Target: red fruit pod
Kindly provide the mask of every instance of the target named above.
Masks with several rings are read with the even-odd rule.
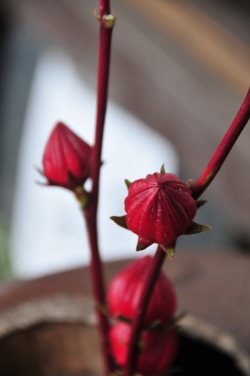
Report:
[[[176,330],[168,331],[158,330],[146,330],[142,331],[139,342],[140,352],[137,359],[135,371],[144,375],[154,375],[159,374],[167,370],[173,363],[176,357],[178,349],[178,338]],[[118,365],[122,367],[126,366],[128,346],[131,336],[131,325],[122,322],[118,322],[111,328],[109,338],[113,355]]]
[[[125,200],[126,222],[127,228],[136,233],[139,237],[137,250],[141,250],[154,243],[160,244],[164,250],[179,237],[178,236],[183,235],[191,224],[197,210],[196,201],[192,198],[191,191],[187,184],[173,174],[162,172],[164,173],[156,173],[148,175],[145,179],[139,179],[130,184],[127,196]]]
[[[78,186],[82,186],[90,175],[90,168],[91,152],[92,148],[88,144],[69,129],[66,125],[61,122],[58,122],[52,132],[46,145],[43,157],[43,175],[47,178],[50,185],[56,185],[73,190]]]
[[[114,277],[110,284],[108,291],[107,298],[109,309],[111,316],[118,318],[121,316],[132,321],[136,314],[147,276],[149,267],[152,260],[152,256],[147,256],[137,260],[125,268]],[[175,313],[177,304],[176,297],[173,287],[169,279],[161,272],[160,272],[152,294],[148,305],[146,314],[143,322],[144,326],[148,326],[155,322],[168,323]]]

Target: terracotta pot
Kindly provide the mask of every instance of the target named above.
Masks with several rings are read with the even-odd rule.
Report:
[[[102,365],[95,323],[95,316],[90,293],[88,272],[86,268],[81,268],[61,273],[34,280],[3,287],[0,293],[0,376],[98,376],[103,374]],[[178,358],[172,369],[172,374],[193,376],[240,375],[250,376],[250,362],[249,357],[231,335],[204,320],[189,314],[180,321],[180,349]],[[204,272],[198,285],[196,279],[199,274],[195,273],[194,259],[191,263],[191,274],[188,275],[190,255],[189,258],[184,257],[181,263],[176,262],[171,265],[172,276],[180,298],[180,308],[182,308],[182,294],[197,298],[193,307],[198,309],[201,298],[196,290],[196,295],[194,295],[194,286],[203,284],[201,290],[206,291]],[[109,279],[125,265],[125,261],[104,265]],[[213,283],[216,278],[216,269],[213,265]],[[240,262],[239,267],[243,276],[244,269]],[[210,282],[209,269],[205,269]],[[240,322],[236,316],[235,320],[240,327]],[[185,273],[181,272],[183,262]],[[186,281],[183,288],[181,287],[184,280]],[[206,258],[206,265],[210,264]],[[203,268],[199,264],[199,271]],[[236,266],[237,261],[232,260]],[[215,311],[213,306],[210,311]],[[199,258],[195,257],[196,263]]]
[[[11,376],[98,376],[103,374],[94,314],[91,300],[77,297],[60,296],[52,298],[23,304],[17,308],[7,311],[0,316],[1,337],[0,342],[0,375]],[[223,375],[231,376],[250,375],[250,364],[248,356],[241,350],[233,338],[204,321],[200,320],[190,314],[180,321],[180,347],[178,359],[171,370],[178,375],[206,376]]]

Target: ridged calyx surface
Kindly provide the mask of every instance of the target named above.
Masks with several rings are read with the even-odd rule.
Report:
[[[181,235],[186,231],[191,224],[197,210],[196,202],[192,197],[190,189],[188,185],[172,173],[162,173],[148,174],[146,178],[137,180],[130,184],[127,196],[125,200],[126,224],[128,228],[139,236],[137,249],[141,250],[154,243],[160,244],[165,249]]]
[[[137,359],[136,368],[136,372],[146,375],[157,375],[167,370],[171,366],[177,355],[178,339],[176,331],[163,331],[158,329],[156,330],[143,330],[139,341],[140,347],[140,352]],[[122,367],[126,365],[128,346],[131,336],[131,325],[122,322],[118,322],[110,329],[110,341],[113,354],[118,365]]]
[[[138,307],[142,293],[148,273],[149,267],[152,260],[152,256],[146,256],[137,260],[125,268],[113,278],[109,287],[107,297],[110,315],[116,318],[123,317],[128,320],[133,320],[138,310]],[[176,310],[176,296],[172,285],[169,279],[161,272],[160,272],[148,305],[146,314],[144,320],[144,326],[152,325],[155,322],[166,324],[171,320]]]
[[[46,145],[43,157],[43,175],[47,178],[50,185],[57,185],[73,190],[78,186],[82,186],[90,175],[90,166],[91,152],[92,148],[83,140],[70,130],[66,125],[61,122],[58,122],[52,132]]]

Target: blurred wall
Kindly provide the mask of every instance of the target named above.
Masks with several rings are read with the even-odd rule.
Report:
[[[184,1],[177,2],[140,0],[113,0],[111,9],[119,15],[114,31],[110,86],[110,95],[113,100],[172,141],[178,151],[181,161],[181,174],[184,179],[197,178],[205,166],[234,117],[246,93],[249,82],[249,72],[246,68],[250,53],[245,38],[241,38],[207,10],[197,8],[197,4]],[[19,40],[18,48],[12,48],[12,53],[16,54],[6,66],[16,63],[19,69],[19,80],[14,79],[18,84],[11,94],[3,95],[10,104],[2,106],[2,140],[9,137],[6,133],[6,123],[12,141],[17,142],[22,122],[22,116],[36,58],[45,47],[60,47],[72,56],[81,76],[94,88],[98,45],[98,25],[92,16],[94,4],[92,0],[77,1],[49,0],[1,0],[2,14],[11,22],[10,34],[16,33],[14,40]],[[248,187],[250,179],[249,126],[240,138],[221,171],[205,195],[211,201],[210,208],[203,208],[205,217],[210,219],[209,225],[222,229],[226,235],[222,243],[226,246],[238,237],[247,239],[250,232],[249,215],[250,195]],[[3,189],[2,207],[10,207],[14,173],[6,185],[6,172],[2,166],[1,181]],[[15,164],[15,153],[10,153],[13,160],[11,171]],[[17,143],[9,149],[17,150]],[[207,235],[207,239],[208,245],[212,235]],[[19,49],[21,53],[17,59]],[[17,118],[11,121],[12,116]],[[4,116],[8,115],[8,121]]]

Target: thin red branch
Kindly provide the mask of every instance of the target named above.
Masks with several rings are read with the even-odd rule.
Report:
[[[240,134],[246,125],[250,117],[250,88],[236,116],[227,132],[218,147],[207,166],[192,188],[192,194],[193,198],[197,199],[206,189],[210,184],[220,169],[222,165]]]
[[[143,320],[146,313],[146,310],[151,296],[156,282],[158,278],[160,271],[166,256],[166,254],[159,245],[150,266],[145,284],[143,290],[139,305],[138,312],[132,324],[132,328],[131,337],[128,349],[127,362],[125,369],[125,376],[132,376],[134,372],[136,360],[138,353],[138,340],[142,327]]]
[[[99,180],[101,160],[102,146],[104,128],[106,111],[107,103],[108,87],[109,73],[110,61],[111,47],[112,27],[110,28],[106,27],[104,22],[100,21],[100,28],[99,51],[98,73],[97,96],[97,110],[96,123],[95,142],[93,147],[92,160],[92,182],[93,182],[91,195],[92,199],[92,204],[96,215],[98,205],[99,187]],[[104,4],[108,2],[103,1]]]

